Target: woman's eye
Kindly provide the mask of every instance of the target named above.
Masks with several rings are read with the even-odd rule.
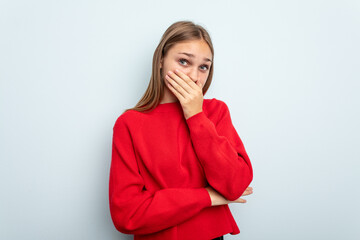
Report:
[[[208,70],[208,66],[206,65],[204,65],[200,67],[202,70]]]
[[[187,64],[187,60],[185,59],[180,59],[179,62],[181,65],[186,65]]]

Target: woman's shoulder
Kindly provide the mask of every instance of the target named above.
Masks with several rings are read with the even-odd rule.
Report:
[[[216,111],[216,112],[220,111],[227,110],[227,104],[222,100],[216,98],[213,98],[209,99],[204,99],[203,106],[204,104],[204,109],[208,112],[212,112]]]
[[[215,98],[211,98],[213,99],[204,99],[203,106],[203,110],[207,117],[215,122],[217,122],[224,116],[228,114],[229,110],[227,104],[222,100]]]
[[[133,124],[137,124],[141,121],[142,113],[138,111],[130,109],[131,110],[127,110],[118,116],[115,121],[114,127],[122,125],[123,126],[129,126]]]

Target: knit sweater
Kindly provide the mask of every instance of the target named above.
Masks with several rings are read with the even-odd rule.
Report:
[[[234,200],[239,198],[250,184],[253,178],[252,166],[243,144],[232,123],[228,106],[222,101],[214,98],[203,100],[203,111],[185,119],[180,102],[165,103],[157,105],[155,109],[149,112],[127,111],[118,117],[113,128],[112,156],[110,169],[109,186],[109,202],[111,217],[116,229],[122,233],[133,234],[135,240],[149,239],[154,240],[185,240],[190,239],[207,240],[227,234],[237,235],[240,231],[227,205],[211,206],[211,199],[205,187],[209,185],[228,200]]]

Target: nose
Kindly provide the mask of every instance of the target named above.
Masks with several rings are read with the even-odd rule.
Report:
[[[192,68],[190,70],[189,68],[188,76],[193,80],[191,81],[197,82],[199,79],[199,70],[196,68]]]

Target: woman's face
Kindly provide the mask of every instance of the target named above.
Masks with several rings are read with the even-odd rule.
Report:
[[[162,79],[165,79],[165,75],[170,71],[175,71],[175,69],[178,69],[185,73],[189,78],[195,82],[200,81],[203,87],[204,86],[209,74],[210,69],[212,61],[212,54],[210,48],[205,40],[200,39],[198,40],[191,40],[178,43],[171,47],[163,58],[160,64],[162,68]]]

